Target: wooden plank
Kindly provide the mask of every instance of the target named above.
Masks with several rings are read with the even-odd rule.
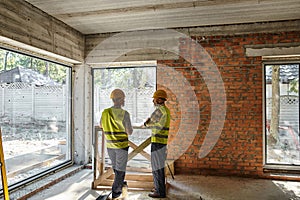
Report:
[[[92,153],[94,153],[93,162],[93,179],[94,181],[97,177],[97,171],[100,171],[99,175],[100,174],[102,174],[100,169],[98,168],[100,163],[98,155],[99,155],[98,152],[98,133],[97,126],[95,126],[94,129],[94,141],[93,148],[94,152]]]
[[[154,188],[154,186],[153,182],[145,182],[133,181],[129,181],[127,182],[129,189],[129,190],[138,189],[150,190]]]
[[[128,167],[127,166],[126,171],[131,172],[137,172],[140,173],[138,172],[143,173],[151,173],[152,172],[151,168],[147,168],[133,167]]]
[[[133,173],[129,173],[127,172],[125,177],[125,181],[126,180],[133,182],[140,182],[135,184],[131,187],[138,187],[135,185],[141,185],[137,188],[145,188],[145,185],[147,189],[148,187],[146,183],[146,185],[143,183],[147,182],[153,184],[153,178],[152,173],[142,173],[137,172]],[[106,172],[93,181],[92,186],[94,188],[96,188],[98,186],[111,186],[114,178],[114,176],[112,168],[109,168]],[[149,172],[149,170],[147,171]]]
[[[103,182],[113,174],[113,170],[114,169],[110,168],[108,170],[101,175],[96,179],[94,180],[92,184],[93,186],[93,188],[101,184],[101,186]]]
[[[129,152],[128,159],[129,160],[130,160],[134,157],[149,145],[150,145],[151,141],[151,137],[148,138],[141,144],[135,149],[130,153]]]
[[[153,182],[142,182],[142,183],[138,181],[129,181],[131,180],[127,181],[128,186],[129,190],[132,189],[152,189],[154,186]],[[101,182],[101,186],[112,186],[113,182],[113,180],[105,180]]]
[[[127,167],[127,171],[125,179],[128,181],[129,188],[149,189],[153,188],[153,183],[151,169],[137,168]],[[95,176],[94,175],[94,180],[92,184],[92,188],[95,189],[101,188],[112,185],[114,177],[113,170],[112,168],[108,168],[104,173],[100,173],[99,177],[95,178]],[[148,137],[147,139],[138,146],[129,140],[129,144],[134,150],[128,154],[128,160],[130,160],[135,156],[140,153],[144,156],[149,160],[151,160],[151,159],[150,155],[146,152],[144,150],[151,142],[151,137]],[[105,139],[103,133],[102,136],[102,147],[101,145],[102,151],[102,159],[104,159],[104,153]],[[94,146],[95,157],[98,158],[99,154],[98,149],[98,145],[95,145],[95,144],[99,142],[95,142]],[[101,131],[100,127],[96,126],[94,129],[96,133],[95,135],[98,137],[98,131]],[[101,169],[97,168],[98,169],[93,169],[96,170],[101,171]],[[130,171],[135,171],[132,173],[127,173]],[[103,163],[103,168],[105,164],[106,163]],[[98,161],[96,159],[94,162]]]
[[[99,181],[102,181],[110,177],[113,173],[113,168],[110,168],[99,177]]]
[[[126,173],[125,178],[126,181],[136,181],[149,182],[153,182],[153,177],[152,173],[136,173],[134,174]],[[115,175],[113,173],[108,179],[114,180]]]
[[[101,157],[100,170],[100,174],[103,174],[104,173],[105,163],[105,145],[106,143],[105,136],[102,129],[101,130],[102,132],[101,137],[102,141],[101,152]]]
[[[99,132],[102,131],[102,127],[101,129],[100,126],[95,126],[94,129],[95,134],[94,143],[94,180],[96,177],[96,171],[100,172],[99,173],[99,175],[101,175],[103,174],[105,169],[104,170],[105,164],[105,141],[104,134],[101,134],[102,145],[101,148],[101,157],[100,157],[98,149],[99,143],[99,138],[98,140],[99,134]]]
[[[143,150],[139,153],[142,155],[148,160],[151,161],[151,157],[148,153]],[[133,149],[137,149],[139,147],[137,145],[130,141],[129,142],[129,146],[133,148]]]

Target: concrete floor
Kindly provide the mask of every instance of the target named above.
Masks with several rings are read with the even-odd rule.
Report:
[[[174,180],[168,178],[169,187],[167,199],[173,200],[198,200],[202,199],[207,200],[300,200],[300,182],[284,181],[276,181],[261,179],[254,179],[234,177],[202,176],[192,176],[176,175]],[[27,199],[31,200],[94,200],[101,194],[110,192],[109,191],[91,190],[91,185],[93,174],[92,169],[83,169],[73,175]],[[152,198],[148,197],[148,191],[130,191],[129,187],[129,196],[128,200],[147,200]]]

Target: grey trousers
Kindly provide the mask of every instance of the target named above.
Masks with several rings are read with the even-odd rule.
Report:
[[[126,171],[126,167],[128,158],[128,148],[120,149],[113,149],[107,148],[108,154],[112,163],[112,167],[115,175],[114,180],[112,187],[112,198],[114,198],[119,197],[122,193],[122,188],[125,176]]]
[[[167,147],[167,145],[156,143],[152,143],[151,146],[151,162],[153,178],[155,188],[156,192],[157,193],[161,196],[166,196],[165,174],[165,163],[167,155],[166,153]]]

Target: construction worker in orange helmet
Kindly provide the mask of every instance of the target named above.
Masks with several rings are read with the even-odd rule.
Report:
[[[165,173],[165,163],[167,155],[167,146],[168,138],[170,123],[170,113],[169,109],[165,106],[165,101],[167,101],[167,93],[163,90],[157,90],[153,95],[153,102],[156,108],[149,118],[145,122],[143,126],[150,127],[152,131],[151,142],[151,162],[153,178],[155,188],[153,190],[148,196],[155,198],[166,198]]]

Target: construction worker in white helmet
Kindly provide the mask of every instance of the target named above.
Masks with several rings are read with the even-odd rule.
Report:
[[[103,130],[106,140],[107,151],[112,163],[112,167],[114,171],[115,175],[114,180],[112,187],[112,199],[123,199],[122,192],[122,188],[124,183],[126,168],[128,157],[128,147],[129,149],[128,140],[128,135],[132,134],[133,130],[130,119],[130,116],[128,112],[122,108],[125,102],[125,94],[121,89],[116,89],[111,92],[110,98],[111,98],[113,102],[113,106],[104,110],[102,114],[100,122],[100,126]]]
[[[157,90],[153,96],[153,102],[155,107],[156,107],[155,111],[151,115],[151,117],[146,120],[144,124],[145,127],[150,127],[152,131],[151,142],[151,164],[154,184],[154,188],[148,196],[155,198],[166,198],[165,171],[165,163],[167,155],[167,146],[168,138],[170,123],[170,113],[169,109],[165,106],[165,101],[167,101],[167,93],[163,90]]]

